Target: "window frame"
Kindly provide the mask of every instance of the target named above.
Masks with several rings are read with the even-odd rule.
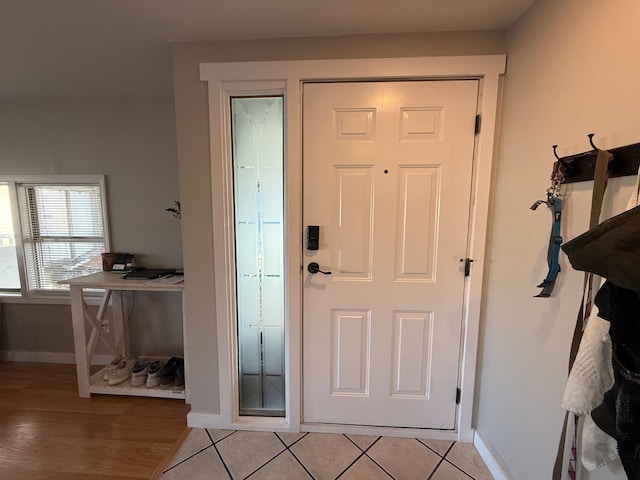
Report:
[[[25,233],[21,220],[24,213],[20,209],[20,189],[24,186],[67,186],[82,185],[97,186],[101,195],[105,251],[110,251],[110,231],[106,183],[106,175],[0,175],[0,184],[7,184],[9,192],[9,200],[15,237],[17,262],[20,285],[19,289],[0,288],[0,297],[4,301],[14,299],[18,301],[22,300],[38,302],[44,301],[61,301],[67,304],[69,297],[69,288],[60,290],[42,289],[30,289],[28,280],[24,240]]]

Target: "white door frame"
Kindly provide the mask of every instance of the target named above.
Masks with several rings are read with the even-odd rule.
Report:
[[[477,56],[242,62],[206,63],[200,65],[200,79],[208,83],[212,196],[216,310],[215,319],[217,324],[220,404],[220,414],[192,425],[201,427],[282,431],[337,431],[405,436],[419,435],[470,442],[473,438],[472,416],[485,249],[500,76],[505,73],[506,55]],[[303,237],[302,214],[302,84],[307,81],[391,80],[404,79],[456,79],[473,78],[480,80],[478,113],[482,116],[482,128],[476,140],[470,216],[468,256],[474,259],[472,275],[467,278],[465,288],[462,351],[459,383],[462,392],[457,417],[457,429],[451,432],[359,427],[322,427],[302,424],[302,243]],[[286,418],[240,417],[238,411],[237,365],[233,235],[233,198],[231,160],[229,98],[235,95],[268,95],[281,93],[285,98],[285,322]]]

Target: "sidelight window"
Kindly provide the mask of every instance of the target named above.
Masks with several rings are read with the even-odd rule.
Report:
[[[283,181],[283,96],[264,97],[231,98],[233,167],[237,332],[238,358],[239,410],[241,415],[285,416],[284,337],[284,296],[283,229],[284,196]]]

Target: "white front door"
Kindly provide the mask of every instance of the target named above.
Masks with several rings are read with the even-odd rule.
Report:
[[[433,81],[326,83],[305,84],[303,92],[303,225],[319,227],[318,250],[309,250],[305,231],[303,303],[303,422],[445,429],[455,429],[456,395],[459,373],[463,317],[464,263],[467,250],[478,81],[474,80]],[[314,261],[325,274],[307,272],[308,265]]]

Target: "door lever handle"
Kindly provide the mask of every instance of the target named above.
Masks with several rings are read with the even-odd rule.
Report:
[[[321,273],[325,275],[329,275],[333,273],[330,271],[324,271],[320,270],[319,264],[315,262],[310,262],[307,268],[308,272],[313,274],[317,273]]]

